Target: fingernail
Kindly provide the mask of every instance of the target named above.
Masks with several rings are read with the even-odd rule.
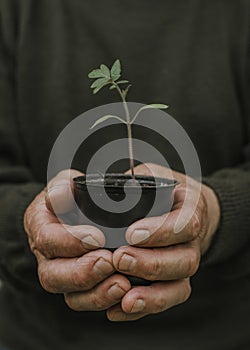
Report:
[[[109,274],[114,271],[114,267],[108,262],[102,258],[99,258],[95,264],[93,268],[94,272],[98,274],[101,277],[105,275]]]
[[[117,283],[113,285],[109,288],[108,293],[111,298],[118,299],[122,297],[123,295],[124,297],[125,292]]]
[[[81,239],[81,241],[84,247],[88,248],[91,247],[102,247],[103,245],[103,244],[97,241],[93,236],[89,235],[85,236],[85,237]]]
[[[131,242],[132,244],[136,244],[141,242],[149,238],[150,236],[150,232],[147,230],[137,229],[135,230],[134,230],[131,236]]]
[[[50,187],[47,189],[49,196],[52,192],[53,194],[57,192],[60,193],[62,192],[62,188],[65,188],[66,184],[67,183],[61,183],[63,184],[58,184]]]
[[[117,310],[111,310],[110,312],[110,308],[107,313],[108,319],[111,321],[115,322],[126,321],[127,317],[127,316],[123,311]]]
[[[145,306],[145,303],[143,299],[137,299],[134,304],[131,310],[131,313],[134,313],[139,312],[143,310]]]
[[[136,263],[136,259],[133,257],[127,254],[123,254],[119,262],[118,267],[120,270],[127,271],[131,270],[135,267]]]

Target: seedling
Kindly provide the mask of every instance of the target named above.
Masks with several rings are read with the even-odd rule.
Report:
[[[103,87],[108,86],[110,90],[116,89],[120,96],[122,101],[125,113],[126,118],[125,120],[119,116],[115,115],[105,115],[101,117],[92,125],[91,129],[103,122],[111,118],[119,120],[122,123],[126,124],[127,128],[128,144],[129,152],[130,166],[131,172],[133,179],[135,179],[134,170],[133,142],[132,129],[132,125],[135,121],[141,112],[146,109],[166,109],[169,107],[164,104],[149,104],[142,107],[131,117],[126,98],[131,85],[129,81],[120,79],[121,77],[121,64],[118,58],[114,63],[110,69],[105,65],[101,63],[100,68],[92,70],[88,75],[89,78],[96,79],[92,84],[91,87],[93,90],[93,95],[100,91]]]

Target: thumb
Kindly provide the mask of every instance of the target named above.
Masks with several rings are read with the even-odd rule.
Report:
[[[152,176],[153,174],[151,169],[150,168],[151,164],[143,163],[144,164],[140,164],[136,166],[135,165],[134,171],[135,175],[143,175]],[[125,174],[131,175],[132,174],[131,169],[130,169],[126,171]]]
[[[143,175],[156,177],[173,179],[176,174],[177,176],[177,172],[176,172],[171,169],[157,164],[149,163],[142,163],[135,167],[134,170],[135,175]],[[127,170],[125,174],[131,174],[131,170]]]
[[[73,205],[73,178],[84,174],[79,171],[74,169],[68,169],[60,172],[51,180],[49,182],[45,190],[45,201],[47,209],[54,213],[59,214],[64,214],[68,212],[72,209]]]

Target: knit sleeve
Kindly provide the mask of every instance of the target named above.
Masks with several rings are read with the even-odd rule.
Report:
[[[36,270],[36,262],[29,248],[27,238],[23,228],[23,216],[25,209],[35,196],[44,186],[43,184],[36,182],[28,165],[23,148],[17,120],[17,100],[15,90],[15,73],[16,69],[15,60],[16,21],[14,15],[15,11],[11,7],[13,1],[4,1],[0,0],[0,280],[19,290],[26,290],[39,286]]]
[[[215,173],[208,177],[203,179],[204,183],[212,188],[218,197],[221,209],[221,216],[218,230],[215,234],[209,250],[203,259],[203,264],[207,265],[224,263],[229,261],[233,264],[240,260],[244,260],[244,263],[250,265],[250,163],[246,162],[243,167],[223,169]]]
[[[247,270],[250,275],[250,104],[249,100],[250,92],[250,74],[246,74],[246,97],[245,108],[242,109],[247,112],[241,117],[245,120],[246,141],[242,148],[242,154],[243,162],[235,167],[221,169],[203,179],[203,183],[211,187],[217,195],[221,209],[221,217],[218,230],[215,234],[211,245],[207,253],[204,257],[202,263],[207,266],[217,264],[227,264],[228,271],[233,269],[237,273],[243,273]],[[246,68],[250,73],[250,67]]]

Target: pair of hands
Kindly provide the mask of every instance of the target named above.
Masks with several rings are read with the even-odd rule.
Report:
[[[70,308],[77,311],[106,310],[108,319],[114,321],[125,321],[138,319],[148,314],[157,313],[164,311],[175,305],[185,302],[191,294],[190,277],[195,274],[198,269],[201,255],[208,249],[219,222],[220,210],[217,198],[212,189],[204,185],[200,185],[194,180],[189,178],[189,186],[186,185],[187,179],[185,175],[154,164],[138,165],[135,169],[136,174],[153,174],[159,177],[173,177],[181,183],[174,189],[174,204],[171,212],[165,215],[143,219],[134,223],[127,229],[126,236],[129,245],[118,248],[113,254],[104,248],[105,238],[102,232],[93,226],[85,225],[74,226],[62,225],[52,209],[51,202],[58,215],[69,212],[72,206],[70,192],[72,187],[67,170],[61,172],[54,178],[50,182],[45,190],[39,193],[27,209],[24,216],[24,226],[28,237],[31,250],[36,256],[38,264],[38,273],[41,284],[46,291],[53,293],[60,293],[64,294],[65,301]],[[198,196],[199,200],[191,219],[178,233],[173,232],[178,216],[182,218],[182,210],[190,211],[193,207],[194,198]],[[141,286],[131,287],[129,280],[119,272],[143,278],[155,282],[148,286]],[[70,170],[71,179],[82,174],[75,170]],[[186,205],[184,210],[183,204],[185,199]]]

